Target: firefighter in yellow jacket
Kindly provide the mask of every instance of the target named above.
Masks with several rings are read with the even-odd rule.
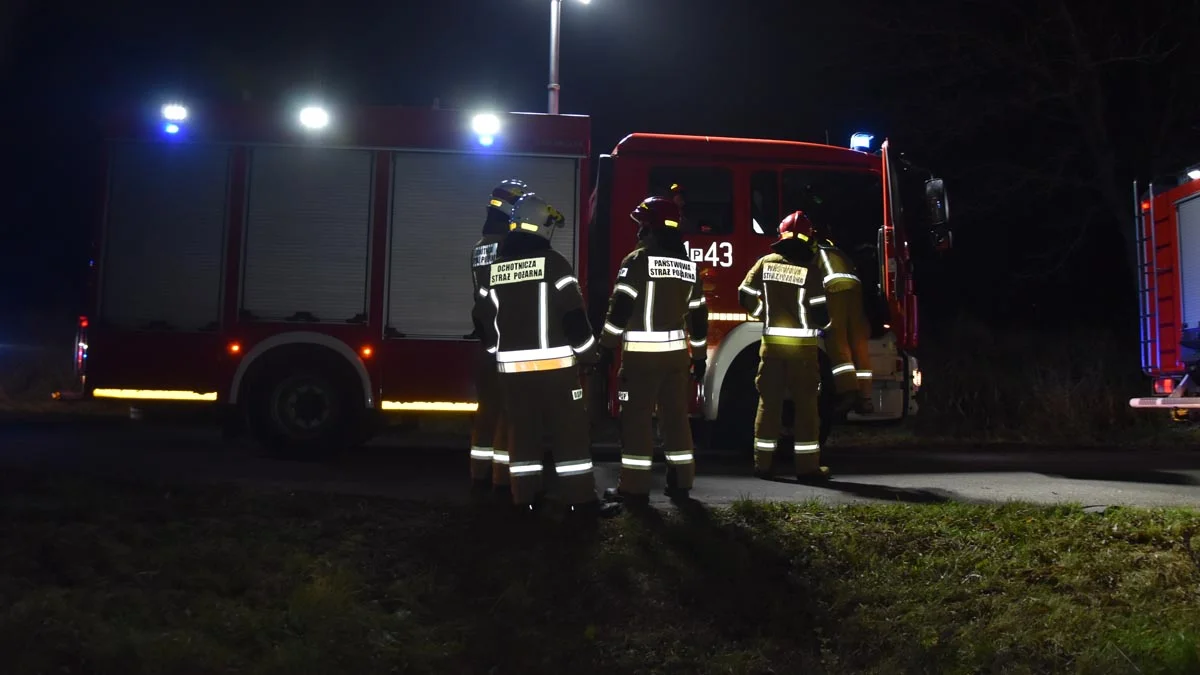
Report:
[[[828,469],[820,464],[818,389],[820,381],[818,329],[828,323],[823,304],[811,302],[823,293],[822,279],[815,261],[812,224],[803,212],[797,211],[786,217],[779,226],[779,239],[771,245],[774,252],[758,259],[739,288],[739,300],[754,319],[762,318],[764,325],[756,385],[759,392],[759,404],[755,422],[755,466],[758,477],[771,477],[775,449],[779,441],[783,401],[786,392],[790,390],[795,407],[794,436],[795,471],[798,478],[803,480],[828,478]]]
[[[534,193],[526,193],[515,202],[507,235],[501,244],[497,261],[490,265],[487,281],[476,293],[475,314],[483,328],[488,351],[495,354],[504,409],[509,425],[510,483],[513,502],[521,511],[537,509],[542,486],[542,443],[545,430],[550,432],[557,483],[571,514],[610,515],[619,510],[619,504],[601,504],[595,490],[587,415],[577,362],[594,363],[596,356],[595,338],[585,312],[581,290],[570,263],[550,246],[553,232],[566,224],[562,214]]]
[[[653,449],[653,414],[657,404],[664,438],[667,467],[667,494],[676,499],[686,498],[695,480],[694,450],[688,415],[691,390],[688,372],[696,381],[703,378],[706,362],[707,306],[696,264],[689,260],[679,232],[680,212],[675,202],[652,196],[639,204],[629,216],[638,226],[639,247],[625,257],[619,268],[600,339],[601,349],[607,352],[621,344],[622,350],[618,395],[623,446],[619,487],[606,491],[606,498],[646,501],[650,492]]]
[[[509,486],[507,439],[507,428],[501,407],[502,403],[495,357],[481,346],[476,358],[476,381],[478,397],[478,408],[472,425],[470,457],[470,472],[475,492],[485,492],[492,489],[505,489]],[[517,199],[529,189],[524,182],[514,178],[503,181],[493,189],[486,210],[487,214],[481,237],[473,247],[471,260],[474,293],[487,284],[489,267],[498,257],[499,245],[508,232],[513,206]],[[476,320],[474,335],[481,337],[486,333]]]
[[[872,393],[872,373],[869,352],[870,327],[864,308],[862,285],[852,261],[832,241],[822,227],[816,227],[817,257],[830,322],[824,333],[824,340],[839,401],[839,414],[851,409],[859,413],[873,412]]]

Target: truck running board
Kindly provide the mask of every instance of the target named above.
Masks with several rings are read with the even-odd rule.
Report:
[[[1130,406],[1136,408],[1173,408],[1200,409],[1200,397],[1180,397],[1176,398],[1166,397],[1145,397],[1143,398],[1132,398],[1129,402]]]

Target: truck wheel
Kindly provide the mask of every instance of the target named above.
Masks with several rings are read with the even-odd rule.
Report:
[[[715,449],[742,452],[752,455],[753,451],[754,422],[757,411],[758,396],[754,381],[758,366],[759,359],[756,348],[752,347],[744,351],[736,357],[724,379],[717,418],[712,425],[711,434],[712,444]]]
[[[266,373],[251,400],[248,412],[249,422],[255,436],[270,455],[288,459],[311,460],[324,458],[337,451],[351,448],[365,441],[364,434],[367,418],[361,395],[354,384],[324,368],[307,366],[276,368]]]
[[[821,380],[818,402],[819,418],[819,442],[822,448],[826,446],[829,437],[836,423],[840,421],[835,419],[836,397],[835,389],[830,363],[826,353],[822,350],[819,357]]]

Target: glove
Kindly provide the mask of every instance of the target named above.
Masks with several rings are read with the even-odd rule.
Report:
[[[849,412],[855,409],[858,404],[858,392],[850,391],[837,394],[835,402],[835,414],[839,419],[844,417]]]
[[[706,360],[693,360],[692,362],[691,375],[693,380],[698,383],[703,381],[706,371]]]
[[[607,364],[611,361],[611,351],[606,349],[601,345],[597,345],[582,354],[578,355],[578,361],[582,367],[584,374],[590,375],[599,370],[603,371],[607,368]]]
[[[590,373],[594,370],[595,366],[599,359],[598,353],[595,346],[583,352],[576,355],[576,359],[579,366],[581,366],[585,373]]]
[[[612,349],[599,344],[596,350],[598,356],[597,365],[599,369],[607,371],[614,360],[614,354]]]

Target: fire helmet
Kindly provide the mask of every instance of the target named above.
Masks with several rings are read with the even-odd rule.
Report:
[[[660,197],[648,197],[639,204],[630,214],[631,219],[640,226],[651,230],[664,229],[679,230],[680,212],[678,207],[673,201]]]
[[[517,198],[512,208],[509,227],[510,231],[523,231],[531,234],[535,234],[549,241],[552,237],[555,229],[565,227],[565,218],[562,213],[535,193],[529,192]]]
[[[784,218],[781,222],[778,229],[779,238],[776,243],[791,239],[798,239],[805,242],[811,242],[814,237],[814,227],[812,222],[803,211],[795,211]]]
[[[503,181],[492,190],[488,208],[495,209],[507,216],[512,218],[513,207],[518,198],[530,190],[525,182],[515,178],[511,178]]]

